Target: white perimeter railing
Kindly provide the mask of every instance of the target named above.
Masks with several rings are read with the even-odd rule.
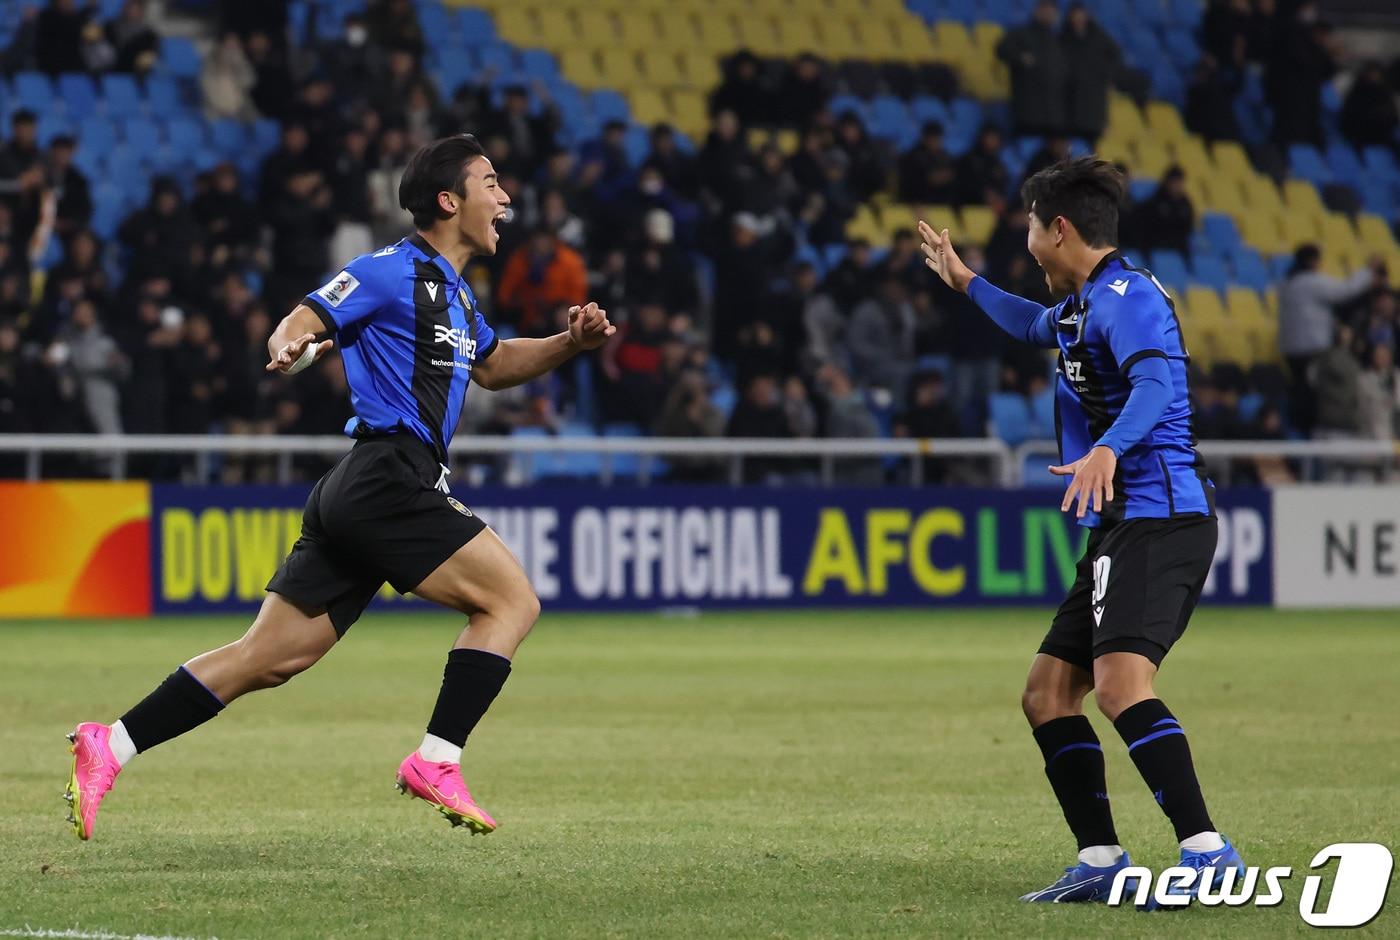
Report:
[[[598,477],[607,485],[618,475],[613,466],[619,457],[639,457],[630,475],[643,484],[653,477],[656,458],[708,458],[726,463],[730,483],[742,483],[745,459],[774,457],[817,460],[821,481],[828,486],[835,481],[837,460],[899,458],[910,461],[910,482],[922,484],[926,459],[987,459],[993,466],[988,481],[1019,487],[1029,457],[1054,457],[1058,448],[1053,440],[1028,441],[1013,449],[1000,440],[987,438],[925,439],[608,438],[473,436],[455,440],[449,451],[454,458],[492,456],[517,457],[534,454],[597,454],[600,458]],[[41,480],[44,454],[84,454],[102,462],[111,479],[125,479],[130,455],[194,456],[194,479],[209,482],[215,457],[274,457],[278,482],[290,482],[296,456],[339,457],[354,443],[344,436],[124,435],[0,435],[0,454],[24,454],[26,479]],[[1204,441],[1199,447],[1209,461],[1274,457],[1312,461],[1339,461],[1382,467],[1398,459],[1400,448],[1394,441],[1358,440],[1311,441]]]

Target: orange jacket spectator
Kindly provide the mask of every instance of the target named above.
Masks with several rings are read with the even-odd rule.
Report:
[[[507,260],[496,295],[498,310],[517,319],[519,332],[523,335],[535,335],[551,327],[553,313],[559,306],[584,304],[587,290],[587,273],[581,254],[559,241],[551,231],[541,231],[536,233]]]

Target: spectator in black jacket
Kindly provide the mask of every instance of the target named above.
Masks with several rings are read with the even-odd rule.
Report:
[[[803,53],[783,77],[778,96],[781,106],[777,119],[784,125],[801,129],[807,127],[812,120],[826,105],[831,93],[822,62],[812,53]]]
[[[92,11],[79,7],[77,0],[50,0],[49,5],[41,11],[38,18],[36,34],[36,58],[39,69],[50,73],[73,72],[82,71],[84,67],[80,49],[83,29]]]
[[[1082,3],[1077,2],[1070,5],[1061,39],[1067,66],[1067,129],[1072,136],[1086,139],[1092,146],[1103,133],[1107,120],[1107,97],[1109,87],[1120,65],[1121,55],[1117,44],[1101,26],[1093,20]]]
[[[954,203],[957,191],[954,159],[945,147],[943,126],[935,120],[923,124],[919,141],[901,157],[898,166],[898,194],[901,202],[926,205],[933,204],[945,205]]]
[[[144,0],[126,0],[118,17],[107,25],[107,37],[116,53],[116,71],[146,73],[151,69],[158,57],[160,42],[159,37],[146,21],[147,12]]]
[[[994,124],[988,123],[981,128],[974,147],[959,159],[956,168],[956,197],[954,201],[957,205],[994,203],[1006,197],[1011,182],[1009,172],[1001,156],[1003,141],[1001,130]]]
[[[1224,70],[1213,56],[1206,54],[1199,59],[1194,68],[1187,90],[1184,117],[1186,128],[1210,141],[1239,139],[1238,123],[1233,105],[1241,86],[1236,73]]]
[[[1031,22],[1007,32],[997,47],[997,55],[1010,69],[1012,84],[1012,106],[1016,132],[1020,134],[1040,134],[1062,133],[1067,125],[1067,93],[1069,74],[1063,43],[1056,31],[1058,8],[1054,0],[1041,0],[1036,5]]]
[[[1340,131],[1355,147],[1386,146],[1391,144],[1400,121],[1395,100],[1395,93],[1386,81],[1384,72],[1378,63],[1368,61],[1357,75],[1343,103],[1340,115]]]
[[[1194,229],[1195,212],[1185,187],[1185,173],[1178,167],[1172,165],[1164,175],[1155,193],[1135,208],[1134,228],[1136,246],[1149,250],[1168,249],[1189,257],[1191,233]]]
[[[61,135],[51,140],[45,167],[48,186],[54,190],[57,201],[55,227],[58,233],[65,236],[85,227],[91,219],[93,207],[88,180],[72,163],[75,145],[72,136]]]
[[[772,114],[771,95],[760,73],[760,62],[749,50],[741,50],[733,56],[725,66],[723,83],[710,95],[709,108],[711,116],[717,117],[721,112],[732,111],[744,126],[767,122]]]

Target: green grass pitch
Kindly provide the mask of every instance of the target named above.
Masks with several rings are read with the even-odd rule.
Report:
[[[547,615],[523,649],[512,681],[468,746],[467,776],[475,794],[503,825],[493,836],[473,838],[392,789],[396,765],[420,737],[458,621],[448,616],[369,614],[321,664],[284,688],[245,698],[200,732],[143,755],[127,768],[104,807],[94,842],[79,844],[63,819],[68,755],[63,735],[78,719],[112,720],[186,657],[239,635],[242,618],[0,625],[0,932],[41,929],[205,937],[1092,937],[1275,937],[1309,932],[1296,913],[1302,875],[1314,852],[1335,841],[1381,841],[1396,850],[1400,818],[1400,626],[1394,613],[1289,613],[1205,608],[1168,662],[1158,688],[1186,726],[1215,819],[1253,864],[1294,867],[1281,908],[1202,909],[1160,916],[1101,907],[1019,905],[1017,895],[1053,880],[1074,850],[1018,708],[1019,687],[1046,620],[1046,611],[711,613],[698,618]],[[1105,747],[1120,834],[1137,862],[1159,869],[1176,859],[1171,833],[1106,720],[1092,714]],[[1400,923],[1396,892],[1365,934],[1396,937]]]

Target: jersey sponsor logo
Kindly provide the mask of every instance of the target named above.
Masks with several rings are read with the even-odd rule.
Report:
[[[431,299],[435,303],[437,300],[437,294],[439,286],[436,282],[428,281],[425,285]]]
[[[1093,592],[1091,602],[1096,627],[1100,625],[1105,607],[1104,601],[1111,568],[1111,556],[1101,556],[1095,559],[1093,573],[1094,577]]]
[[[347,271],[343,271],[321,288],[315,294],[332,307],[337,307],[357,289],[361,282]]]
[[[1076,310],[1075,311],[1057,321],[1060,325],[1072,327],[1079,323],[1081,316],[1080,311]]]
[[[1082,362],[1066,358],[1064,360],[1064,372],[1067,379],[1071,382],[1077,385],[1084,382],[1082,374]]]
[[[383,257],[396,253],[398,246],[392,245],[393,246],[388,246],[374,253],[372,256],[376,258]]]
[[[1108,287],[1117,293],[1121,296],[1125,296],[1129,283],[1129,282],[1125,277],[1109,284]]]
[[[475,362],[477,343],[470,336],[467,330],[449,327],[441,324],[434,324],[434,341],[438,343],[446,343],[458,350],[470,361]]]
[[[448,496],[446,499],[449,505],[457,511],[465,516],[469,517],[473,516],[472,511],[454,497]]]

